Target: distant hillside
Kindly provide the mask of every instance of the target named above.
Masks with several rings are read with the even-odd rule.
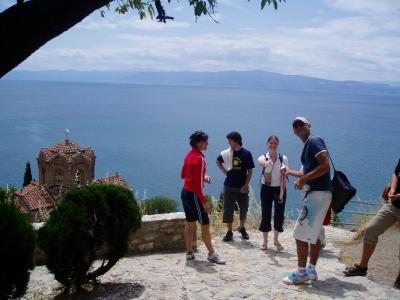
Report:
[[[295,90],[367,94],[377,94],[400,95],[400,86],[389,85],[385,84],[350,81],[335,81],[296,75],[286,75],[275,73],[260,71],[237,71],[215,72],[115,72],[107,71],[103,72],[99,71],[12,71],[4,79],[25,80],[64,81],[104,83],[123,83],[153,85],[177,85],[192,86],[225,87],[257,88],[270,89]]]

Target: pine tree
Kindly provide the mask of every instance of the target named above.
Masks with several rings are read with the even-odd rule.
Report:
[[[32,174],[29,160],[26,164],[25,172],[24,176],[23,187],[24,187],[31,183],[32,179]]]

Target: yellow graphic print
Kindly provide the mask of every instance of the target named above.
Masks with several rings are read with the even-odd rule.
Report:
[[[242,163],[240,159],[241,158],[235,157],[233,157],[232,166],[232,170],[241,170],[241,167]]]

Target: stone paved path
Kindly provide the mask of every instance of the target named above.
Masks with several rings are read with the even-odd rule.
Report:
[[[80,299],[192,299],[196,300],[211,299],[328,299],[336,298],[349,299],[400,299],[400,292],[388,286],[378,284],[363,277],[349,278],[343,277],[341,273],[344,267],[338,260],[339,249],[335,247],[333,241],[350,239],[351,233],[340,229],[328,227],[327,232],[328,245],[322,253],[318,266],[320,280],[304,286],[286,286],[280,281],[296,264],[296,258],[294,244],[291,234],[291,230],[287,230],[282,236],[282,243],[285,249],[282,253],[271,248],[265,253],[258,249],[260,234],[255,232],[250,234],[250,241],[243,241],[237,235],[234,242],[225,244],[216,239],[215,243],[218,250],[227,261],[227,265],[223,266],[214,265],[206,261],[206,250],[202,244],[195,261],[186,263],[184,253],[170,254],[160,254],[122,259],[112,270],[101,278],[101,287],[95,289],[91,294],[74,297]],[[37,267],[32,274],[26,299],[54,299],[64,299],[60,294],[60,286],[47,271],[45,267]]]

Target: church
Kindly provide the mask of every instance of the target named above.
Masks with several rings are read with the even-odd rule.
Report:
[[[84,147],[68,139],[68,135],[66,139],[61,141],[53,146],[42,148],[39,152],[37,159],[39,175],[39,181],[34,180],[22,189],[16,191],[16,202],[21,211],[29,216],[31,220],[40,221],[47,219],[50,210],[56,206],[61,200],[63,195],[72,187],[91,183],[104,184],[114,184],[132,190],[127,181],[117,173],[111,176],[95,179],[95,163],[96,157],[92,148],[88,147]]]

